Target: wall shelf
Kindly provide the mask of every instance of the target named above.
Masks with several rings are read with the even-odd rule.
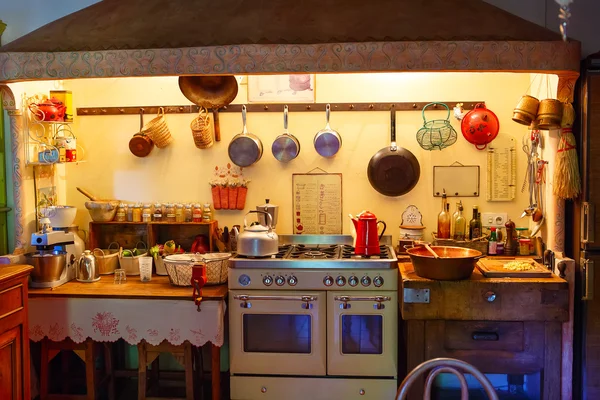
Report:
[[[197,105],[163,106],[154,105],[148,106],[108,107],[90,107],[76,108],[77,116],[129,115],[139,115],[141,109],[148,115],[158,113],[160,107],[163,107],[166,114],[195,114],[199,112],[199,108]],[[429,102],[405,102],[387,103],[374,102],[370,103],[329,103],[332,111],[340,112],[359,111],[389,111],[393,106],[398,111],[421,111]],[[324,112],[328,103],[289,103],[288,106],[289,112]],[[283,112],[283,108],[285,104],[246,104],[247,112]],[[444,100],[442,101],[436,100],[436,102],[447,104],[450,108],[454,107],[457,103],[462,103],[465,109],[472,109],[476,103],[485,103],[484,101],[464,100]],[[232,104],[221,108],[220,107],[219,112],[229,112],[240,113],[242,110],[242,104]],[[431,109],[445,110],[442,107],[432,106]]]

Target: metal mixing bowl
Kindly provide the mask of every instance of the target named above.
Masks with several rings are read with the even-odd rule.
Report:
[[[33,281],[42,283],[51,282],[59,280],[66,265],[66,251],[53,250],[55,251],[44,251],[26,254],[27,263],[35,267],[31,273],[31,277]]]

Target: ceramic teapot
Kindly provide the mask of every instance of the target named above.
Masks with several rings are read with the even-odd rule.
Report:
[[[47,99],[39,103],[30,104],[29,108],[33,114],[34,114],[43,121],[48,122],[57,122],[64,121],[64,117],[66,109],[65,105],[60,101],[54,98],[50,98],[52,99]]]

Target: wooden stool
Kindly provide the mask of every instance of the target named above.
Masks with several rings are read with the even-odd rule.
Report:
[[[147,375],[147,367],[150,363],[154,365],[153,374],[158,380],[158,364],[154,363],[161,352],[167,352],[172,354],[175,358],[185,369],[185,376],[186,400],[194,400],[193,369],[193,361],[192,346],[190,342],[186,341],[180,345],[172,345],[166,340],[157,345],[150,345],[143,339],[138,345],[139,368],[138,369],[138,400],[161,399],[156,397],[146,397]]]
[[[97,396],[96,392],[98,387],[105,383],[108,383],[108,395],[110,400],[114,400],[114,378],[112,369],[111,352],[111,343],[94,343],[89,337],[85,342],[77,344],[70,339],[66,339],[60,342],[54,342],[45,337],[41,344],[40,392],[40,400],[50,400],[54,398],[59,398],[63,400],[95,400]],[[56,355],[65,350],[71,350],[84,361],[86,372],[86,381],[87,395],[48,394],[49,367],[50,362]],[[105,373],[101,380],[97,384],[98,372],[95,368],[95,356],[98,350],[94,347],[101,347],[104,355],[105,365]],[[63,376],[68,379],[68,367],[65,357],[63,359],[62,368]],[[68,385],[68,380],[63,380],[63,392]]]

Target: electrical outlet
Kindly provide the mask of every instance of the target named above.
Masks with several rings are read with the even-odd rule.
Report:
[[[481,218],[482,222],[482,226],[487,228],[492,227],[503,227],[508,220],[507,213],[499,213],[487,212],[489,213],[483,212]]]

